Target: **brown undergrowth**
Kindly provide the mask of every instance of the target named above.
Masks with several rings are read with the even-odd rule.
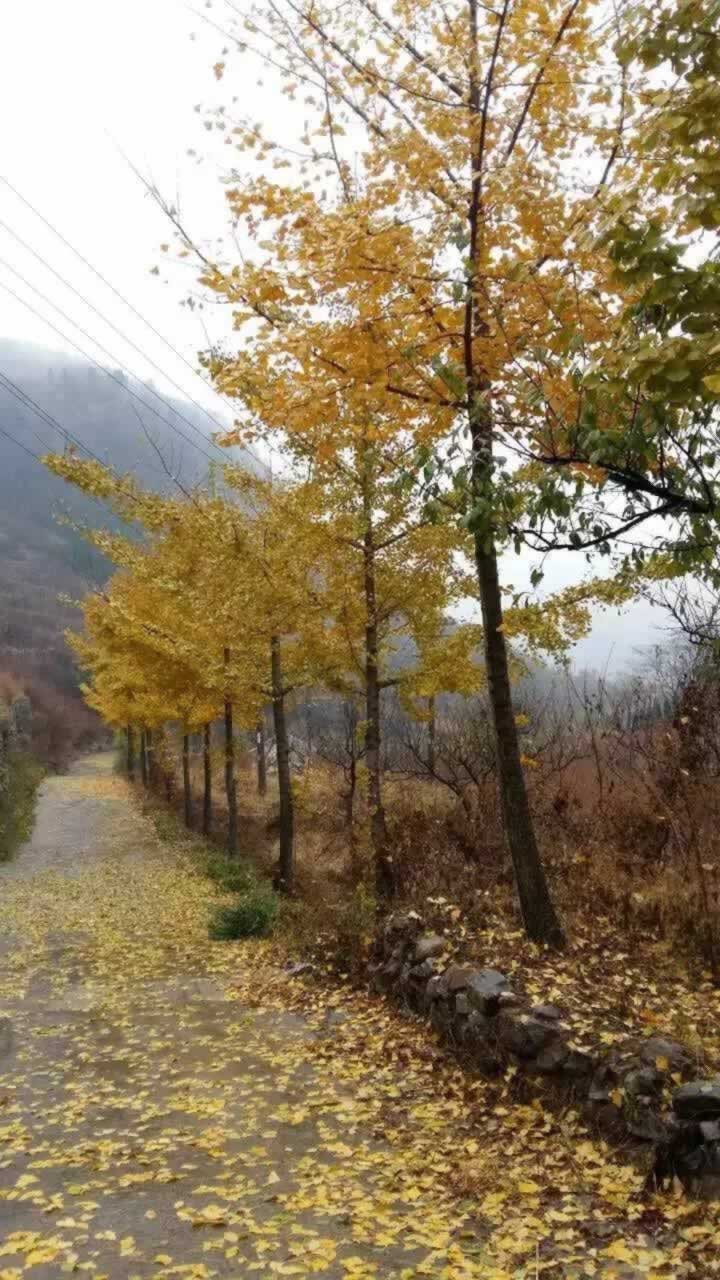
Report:
[[[680,800],[658,850],[658,806],[646,779],[617,779],[599,804],[597,777],[582,767],[553,782],[532,778],[533,800],[547,866],[570,939],[568,950],[559,954],[536,946],[525,939],[515,905],[511,870],[502,845],[497,807],[491,781],[470,812],[438,784],[390,777],[386,789],[390,838],[398,884],[397,909],[416,910],[428,927],[446,937],[448,957],[500,968],[520,993],[538,1001],[558,1003],[569,1021],[578,1047],[619,1042],[630,1032],[660,1033],[684,1042],[696,1055],[699,1071],[720,1070],[720,990],[715,982],[709,938],[716,930],[717,898],[714,888],[704,900],[691,853],[678,837]],[[295,897],[281,912],[281,943],[287,955],[314,960],[321,970],[364,983],[375,924],[376,905],[369,890],[361,821],[349,832],[332,767],[314,764],[295,781],[298,876]],[[271,872],[276,855],[276,804],[271,777],[267,796],[257,796],[251,758],[240,761],[241,851],[265,872]],[[692,791],[688,782],[680,801],[705,813],[704,881],[714,887],[717,879],[711,797]],[[216,836],[222,841],[222,802],[218,800]]]

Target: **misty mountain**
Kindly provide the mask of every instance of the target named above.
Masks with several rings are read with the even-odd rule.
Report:
[[[254,458],[240,450],[218,452],[209,440],[215,426],[197,406],[162,393],[164,404],[153,393],[153,383],[139,383],[112,369],[112,379],[92,364],[66,354],[0,339],[0,427],[34,454],[63,451],[67,444],[62,434],[19,399],[16,387],[101,460],[124,472],[131,472],[141,484],[164,492],[174,489],[173,475],[187,488],[207,478],[211,458],[221,464],[224,456],[258,471]],[[105,581],[112,567],[64,519],[78,525],[113,524],[106,508],[66,485],[0,432],[0,666],[35,673],[58,687],[71,687],[76,679],[72,659],[64,644],[63,631],[78,624],[78,612],[60,597],[81,598],[88,589]],[[230,422],[220,406],[212,415],[222,426]],[[80,456],[89,456],[83,447],[71,445]],[[131,392],[147,403],[140,405]]]

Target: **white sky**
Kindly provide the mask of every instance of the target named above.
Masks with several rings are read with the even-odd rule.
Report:
[[[216,100],[218,91],[211,69],[224,43],[182,0],[22,0],[6,13],[0,53],[0,109],[4,123],[0,172],[108,278],[186,359],[195,364],[197,351],[207,343],[203,323],[212,338],[227,332],[227,312],[212,307],[199,314],[179,305],[185,289],[191,289],[195,271],[172,264],[157,278],[149,270],[164,259],[158,245],[172,239],[164,217],[145,193],[118,149],[180,206],[190,229],[206,240],[223,232],[225,216],[220,174],[229,153],[207,133],[194,106]],[[120,364],[175,395],[177,388],[161,378],[151,360],[188,393],[218,414],[224,406],[149,330],[90,274],[0,180],[0,220],[19,235],[147,354],[145,360],[111,331],[0,226],[0,336],[63,349],[74,349],[2,288],[8,284],[102,362],[107,358],[19,281],[4,264],[10,264],[106,346]],[[604,613],[575,655],[577,663],[598,666],[626,666],[635,648],[661,640],[663,617],[638,604],[619,617],[616,611]],[[239,113],[282,115],[289,105],[258,88],[252,77],[230,90],[240,95]],[[586,563],[568,552],[554,558],[547,580],[554,588],[583,576]],[[504,570],[517,589],[526,584],[528,566],[511,558]],[[187,154],[189,147],[206,157],[201,165]],[[210,11],[221,22],[221,0]]]
[[[214,93],[212,66],[220,39],[177,0],[22,0],[7,16],[0,54],[0,106],[5,123],[0,172],[102,272],[192,363],[205,340],[201,318],[179,305],[186,279],[176,264],[158,280],[149,269],[163,260],[158,245],[171,239],[166,222],[128,166],[114,143],[173,200],[179,192],[188,221],[203,236],[221,232],[224,222],[222,191],[213,166],[200,166],[186,155],[189,146],[208,151],[208,137],[193,106]],[[220,404],[134,315],[123,307],[0,182],[0,219],[21,236],[183,387],[209,404]],[[135,373],[160,380],[156,370],[111,332],[0,226],[0,284],[9,284],[85,347],[89,344],[7,271],[6,261],[79,321]],[[55,347],[67,346],[51,329],[0,289],[0,333]],[[217,334],[225,319],[209,310],[202,314],[210,332]],[[188,267],[187,288],[194,274]]]

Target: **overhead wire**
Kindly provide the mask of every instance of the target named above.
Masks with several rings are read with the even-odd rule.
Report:
[[[151,404],[124,382],[122,378],[104,366],[29,302],[23,298],[4,281],[0,281],[1,287],[47,325],[66,342],[67,342],[102,373],[119,386],[128,394],[201,454],[212,464],[216,461],[204,449],[188,436],[175,424],[165,417]],[[87,338],[107,354],[107,350],[71,318],[4,260],[0,257],[0,263],[63,317],[69,323],[74,325]],[[128,376],[133,377],[123,366],[119,367]]]
[[[73,444],[82,450],[92,459],[105,468],[108,464],[77,435],[72,432],[46,410],[6,374],[0,370],[0,386],[16,399],[23,408],[27,409],[42,421],[60,433],[66,444]],[[134,499],[135,494],[120,483],[118,491]],[[25,450],[45,468],[46,464],[40,456],[25,447]],[[40,441],[47,448],[46,441]]]
[[[60,434],[66,444],[71,443],[84,451],[90,457],[99,462],[102,461],[94,451],[65,427],[50,413],[46,410],[5,373],[0,368],[0,386],[45,423]]]
[[[0,427],[0,435],[4,436],[9,441],[16,445],[20,449],[29,456],[35,460],[41,465],[43,465],[42,460],[39,455],[35,453],[29,448],[1,426]]]
[[[26,208],[30,210],[73,255],[125,306],[196,377],[235,414],[236,407],[230,399],[218,390],[211,378],[205,375],[162,334],[150,320],[73,244],[64,235],[6,176],[0,174],[0,180]],[[247,443],[241,447],[254,458],[262,468],[267,469],[267,464]],[[204,412],[212,422],[216,421],[211,413],[183,390],[183,395]],[[276,451],[270,446],[266,446],[271,453]],[[175,386],[180,385],[168,378]]]
[[[219,446],[215,445],[208,437],[159,393],[153,388],[148,386],[87,330],[64,311],[61,307],[34,285],[6,260],[0,258],[0,264],[12,273],[28,288],[92,343],[127,377],[142,386],[159,400],[168,411],[186,423],[206,444],[210,444],[220,452]],[[208,454],[181,432],[179,428],[160,415],[155,408],[126,386],[127,392],[139,400],[152,412],[186,440],[192,446],[209,458]],[[93,361],[99,369],[109,376],[110,371],[97,361]],[[88,359],[93,359],[87,352],[81,352]]]
[[[218,431],[224,432],[227,428],[203,406],[186,392],[181,386],[136,343],[129,337],[79,290],[58,271],[40,254],[4,221],[0,218],[0,226],[99,318],[105,324],[144,359],[151,367],[172,385],[188,400],[209,418]],[[197,426],[188,419],[183,418],[203,439],[208,440]],[[152,388],[148,389],[167,405],[167,401]],[[178,412],[174,407],[170,406],[173,412]]]

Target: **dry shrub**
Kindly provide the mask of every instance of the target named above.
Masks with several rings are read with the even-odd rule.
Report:
[[[701,968],[717,972],[720,919],[720,749],[713,751],[715,723],[701,725],[699,708],[716,704],[694,691],[678,697],[676,718],[653,716],[626,699],[613,708],[595,703],[571,733],[552,722],[542,744],[536,734],[533,764],[527,766],[529,792],[544,863],[570,935],[591,928],[600,915],[613,922],[629,944],[662,945]],[[460,913],[466,928],[478,931],[497,923],[512,930],[520,927],[511,868],[502,833],[495,777],[485,773],[481,751],[466,785],[459,786],[457,769],[448,780],[421,770],[423,741],[410,752],[399,738],[400,748],[386,763],[385,802],[398,894],[395,906],[415,908],[433,928],[444,927]],[[354,825],[348,825],[347,780],[342,765],[314,756],[294,782],[296,805],[297,902],[282,913],[296,949],[354,975],[362,971],[372,926],[372,863],[360,785],[355,796]],[[258,796],[253,752],[240,753],[238,786],[242,852],[271,874],[277,855],[277,800],[274,776],[269,775],[267,796]],[[223,841],[225,821],[221,752],[215,754],[215,822],[218,841]],[[196,757],[193,772],[199,807],[202,762]]]

